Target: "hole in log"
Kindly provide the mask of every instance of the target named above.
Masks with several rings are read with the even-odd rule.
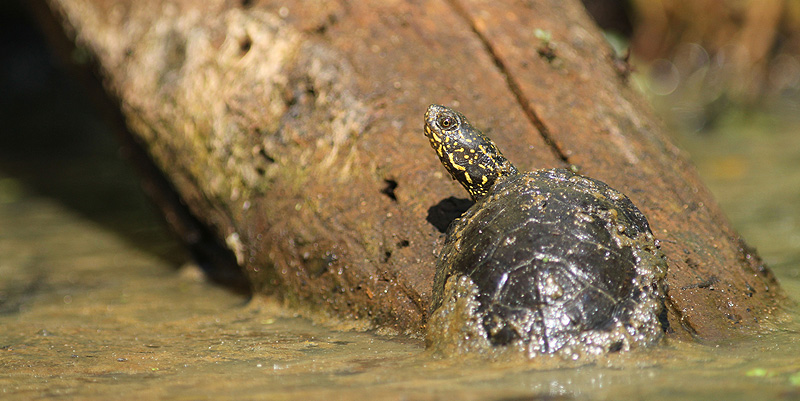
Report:
[[[262,148],[263,149],[260,149],[258,153],[267,161],[270,163],[274,163],[275,161],[275,159],[271,156]]]
[[[253,43],[252,40],[249,35],[246,35],[245,37],[241,39],[239,43],[240,49],[242,56],[243,56],[248,53],[251,48]]]
[[[388,262],[388,260],[392,257],[393,253],[391,250],[385,250],[383,256],[381,260],[384,263]],[[409,247],[410,243],[408,240],[401,240],[395,245],[399,248]]]
[[[385,195],[389,197],[392,200],[396,202],[397,198],[395,194],[395,190],[398,186],[398,184],[395,180],[389,179],[385,179],[384,181],[386,185],[385,186],[380,192]]]
[[[537,51],[538,55],[543,58],[549,63],[552,63],[557,57],[554,48],[549,44],[545,44],[538,48]]]
[[[338,20],[337,16],[333,14],[329,14],[325,20],[319,25],[315,28],[313,30],[314,33],[320,35],[325,34],[330,27],[336,24]]]
[[[436,227],[439,232],[444,233],[453,220],[459,217],[471,207],[474,203],[472,200],[452,197],[450,197],[441,201],[428,209],[427,221]]]

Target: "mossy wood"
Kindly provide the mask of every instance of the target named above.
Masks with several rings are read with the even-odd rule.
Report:
[[[154,1],[50,0],[44,2],[82,53],[93,57],[109,94],[118,102],[128,128],[172,183],[186,208],[231,250],[257,291],[277,295],[294,304],[419,334],[428,314],[437,252],[442,247],[441,215],[469,195],[444,171],[422,132],[423,114],[430,103],[446,104],[468,113],[473,124],[491,136],[521,171],[573,165],[628,195],[646,215],[669,260],[668,302],[672,336],[694,336],[711,340],[753,332],[776,310],[783,295],[770,272],[734,232],[686,159],[670,142],[645,101],[628,86],[624,68],[577,0],[506,1],[332,2],[302,1]],[[160,203],[176,225],[176,204]]]

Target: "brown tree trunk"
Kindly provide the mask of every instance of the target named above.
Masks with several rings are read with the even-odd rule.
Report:
[[[507,157],[523,170],[572,165],[624,192],[645,212],[669,259],[669,314],[673,335],[716,339],[757,329],[776,308],[782,293],[770,272],[734,233],[682,154],[672,145],[646,103],[626,83],[626,74],[578,1],[484,1],[454,0],[358,2],[276,1],[157,1],[49,0],[48,5],[80,47],[95,57],[108,92],[118,99],[127,125],[173,184],[186,206],[233,252],[258,292],[278,294],[291,303],[418,334],[426,321],[436,258],[444,236],[433,223],[441,226],[452,197],[467,198],[460,185],[449,179],[421,132],[422,115],[430,102],[454,106],[495,139]]]

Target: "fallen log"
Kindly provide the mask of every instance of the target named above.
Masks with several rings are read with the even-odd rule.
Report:
[[[128,129],[176,189],[180,202],[160,202],[172,224],[182,226],[174,210],[184,208],[233,254],[256,292],[277,295],[291,304],[410,333],[421,333],[428,312],[436,258],[447,223],[464,210],[466,194],[445,173],[421,132],[423,111],[432,102],[462,109],[522,170],[571,166],[626,193],[648,217],[669,261],[668,296],[670,335],[679,338],[719,339],[758,331],[779,306],[783,294],[769,270],[734,232],[684,156],[670,141],[647,105],[628,85],[624,68],[578,1],[485,2],[460,0],[407,2],[225,1],[156,1],[46,0],[46,6],[80,50],[94,58],[106,89],[118,103]]]

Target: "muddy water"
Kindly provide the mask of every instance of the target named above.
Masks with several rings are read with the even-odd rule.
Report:
[[[6,155],[0,179],[0,397],[21,399],[58,397],[107,398],[112,396],[206,398],[292,398],[381,399],[490,398],[621,399],[640,398],[677,399],[725,399],[800,398],[800,340],[797,308],[786,311],[792,319],[782,323],[782,329],[725,344],[668,344],[646,353],[617,356],[586,366],[558,367],[552,360],[537,364],[490,363],[477,360],[437,360],[426,353],[420,340],[340,330],[299,317],[264,298],[250,299],[207,283],[148,209],[128,171],[113,155],[113,142],[95,148],[22,157]],[[800,131],[800,124],[733,117],[713,135],[684,137],[683,142],[739,230],[758,248],[793,299],[800,299]]]
[[[420,340],[343,330],[302,318],[264,298],[251,299],[207,283],[151,212],[127,167],[117,157],[112,135],[87,110],[84,93],[48,65],[41,51],[13,49],[1,49],[23,57],[0,63],[0,88],[9,97],[0,97],[0,391],[0,399],[79,398],[83,399],[150,398],[442,399],[766,399],[800,399],[800,312],[793,306],[778,330],[724,344],[666,344],[649,352],[613,356],[585,366],[562,366],[546,358],[535,364],[493,363],[477,360],[439,360],[426,353]],[[737,228],[773,268],[791,298],[800,300],[800,123],[755,116],[731,116],[711,134],[680,137]]]

